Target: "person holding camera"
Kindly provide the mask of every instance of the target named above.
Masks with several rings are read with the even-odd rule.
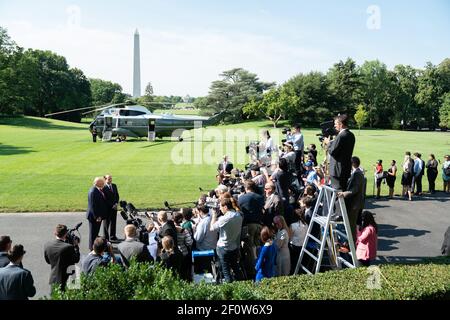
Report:
[[[115,257],[113,251],[112,245],[105,238],[99,237],[94,241],[93,247],[93,251],[88,254],[82,261],[81,266],[81,271],[86,274],[93,274],[99,266],[104,267],[111,263],[115,263]]]
[[[299,170],[297,166],[297,160],[296,162],[297,157],[297,153],[295,152],[294,151],[294,147],[292,142],[288,142],[284,143],[284,151],[281,155],[280,157],[286,159],[288,163],[288,171],[292,173],[296,173]]]
[[[73,239],[73,243],[68,243],[68,228],[64,225],[60,224],[56,226],[54,234],[56,238],[53,240],[46,243],[44,247],[44,256],[45,260],[51,267],[51,271],[49,281],[49,285],[59,285],[64,292],[66,285],[69,275],[67,271],[68,267],[72,266],[80,261],[79,241],[77,238]]]
[[[194,239],[196,242],[196,249],[199,251],[204,251],[213,250],[217,247],[218,234],[217,230],[212,232],[210,229],[211,218],[210,211],[205,205],[198,205],[196,209],[199,215],[199,219],[195,231],[194,235]]]
[[[101,177],[97,177],[94,181],[94,185],[90,190],[88,194],[88,206],[86,214],[86,217],[89,222],[89,239],[88,246],[91,252],[93,248],[93,244],[94,240],[98,237],[102,222],[104,220],[107,218],[109,209],[106,196],[103,190],[105,184],[105,180]]]
[[[220,212],[223,214],[219,217],[218,213],[214,212],[211,220],[210,231],[219,231],[219,238],[216,250],[225,282],[231,282],[234,280],[231,273],[233,270],[235,280],[242,280],[243,276],[242,271],[239,265],[240,247],[242,225],[243,219],[241,215],[233,209],[233,201],[229,198],[223,198],[220,202]]]
[[[33,297],[36,293],[33,277],[30,271],[22,267],[22,261],[26,252],[22,245],[15,245],[8,253],[8,258],[10,262],[7,266],[0,268],[0,300],[28,300],[28,298]]]
[[[294,151],[296,156],[295,161],[295,166],[297,171],[301,171],[302,169],[301,165],[302,165],[303,160],[304,144],[304,138],[302,133],[301,132],[301,128],[300,124],[295,124],[292,130],[287,132],[287,136],[286,138],[287,142],[292,142]]]
[[[347,182],[350,177],[352,168],[351,159],[355,144],[355,137],[348,127],[348,123],[349,119],[347,115],[339,115],[334,122],[335,129],[338,133],[335,139],[331,141],[329,137],[324,139],[324,143],[328,146],[328,152],[330,156],[330,164],[329,173],[332,187],[339,191],[346,191]]]
[[[106,240],[117,241],[116,232],[117,216],[117,212],[120,198],[118,190],[117,185],[113,183],[113,179],[111,175],[107,175],[104,177],[105,181],[105,185],[103,189],[106,199],[108,206],[108,213],[106,218],[103,222],[103,233]]]

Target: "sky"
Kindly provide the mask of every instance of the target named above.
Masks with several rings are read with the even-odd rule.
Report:
[[[218,79],[221,72],[236,67],[242,67],[258,75],[261,80],[281,84],[300,72],[319,71],[325,72],[335,63],[350,56],[360,65],[366,60],[379,59],[392,69],[396,64],[408,64],[420,68],[428,61],[437,64],[450,55],[450,1],[444,0],[412,1],[398,0],[293,1],[283,0],[188,0],[130,0],[126,1],[86,0],[0,0],[0,26],[7,28],[9,34],[21,47],[53,51],[66,57],[70,66],[80,68],[89,77],[119,82],[127,93],[132,93],[133,73],[133,35],[136,29],[140,32],[142,89],[150,81],[156,95],[204,96],[208,94],[211,82]]]

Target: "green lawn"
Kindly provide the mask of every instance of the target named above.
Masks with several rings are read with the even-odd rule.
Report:
[[[190,148],[193,140],[186,135],[186,141],[180,144],[167,139],[153,143],[134,140],[124,143],[101,143],[93,144],[86,124],[75,124],[37,118],[0,119],[0,212],[33,211],[61,211],[84,210],[87,202],[87,192],[95,176],[111,173],[119,187],[121,198],[133,203],[138,207],[162,207],[165,200],[174,203],[195,200],[199,195],[198,186],[206,189],[214,187],[215,163],[174,165],[170,159],[173,148]],[[405,132],[385,130],[363,130],[360,135],[356,130],[357,142],[355,154],[362,158],[363,167],[370,168],[379,157],[387,163],[393,158],[401,162],[405,150],[418,151],[425,155],[433,152],[441,159],[445,153],[449,153],[450,137],[449,133]],[[268,122],[251,122],[243,124],[215,127],[219,134],[227,129],[255,129],[260,130],[269,126]],[[212,143],[210,138],[204,136],[202,150],[208,154],[214,152],[213,148],[222,144],[221,140]],[[317,129],[304,130],[307,143],[317,143]],[[241,145],[225,152],[230,154],[245,153],[241,148],[246,143],[241,140]],[[224,151],[218,149],[212,158],[219,160]],[[372,193],[372,174],[369,174],[368,194]],[[193,149],[193,158],[200,150]],[[382,193],[387,194],[387,189],[384,185]],[[424,178],[424,189],[429,186]],[[246,159],[237,165],[242,167]],[[442,188],[439,177],[438,189]],[[399,181],[396,190],[401,190]]]

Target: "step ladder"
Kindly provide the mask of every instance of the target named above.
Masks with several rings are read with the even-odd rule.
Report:
[[[343,264],[349,268],[355,268],[359,265],[356,256],[355,244],[350,231],[350,225],[345,204],[344,199],[337,196],[338,191],[327,186],[323,186],[320,191],[307,232],[297,265],[294,274],[297,275],[300,269],[311,275],[319,273],[322,267],[327,266],[323,264],[324,253],[327,251],[327,256],[330,263],[328,266],[335,269],[342,269]],[[350,262],[343,258],[338,248],[338,236],[344,239],[349,245],[350,251],[348,254],[352,261]],[[306,266],[302,264],[304,256],[307,255],[314,261],[314,270],[309,270]],[[318,238],[312,234],[315,225],[320,226],[320,236]],[[311,242],[315,243],[318,248],[317,253],[311,251],[307,244]],[[332,219],[338,216],[342,217],[342,221],[337,222]]]
[[[112,131],[108,130],[109,131],[104,131],[103,133],[102,140],[103,142],[107,142],[111,141],[112,137]]]

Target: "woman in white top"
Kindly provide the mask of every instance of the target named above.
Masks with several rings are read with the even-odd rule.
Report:
[[[278,250],[277,259],[277,276],[288,276],[290,272],[291,266],[291,261],[290,257],[289,246],[288,247],[290,237],[289,233],[289,229],[283,216],[275,216],[274,219],[274,224],[278,231],[276,235],[275,242]]]
[[[271,155],[274,148],[273,144],[273,140],[268,130],[265,130],[263,133],[263,150],[266,151],[267,155],[267,157],[271,158]]]
[[[305,218],[305,207],[301,207],[300,209],[295,210],[297,221],[291,224],[290,229],[292,235],[291,240],[289,244],[291,263],[291,268],[290,275],[294,274],[296,267],[306,235],[308,229],[308,225]]]

